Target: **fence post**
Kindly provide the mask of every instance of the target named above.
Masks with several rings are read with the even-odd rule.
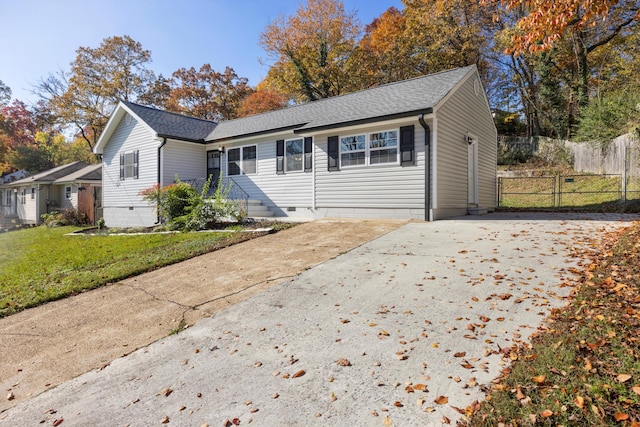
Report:
[[[554,195],[554,208],[557,207],[561,207],[562,199],[561,201],[562,190],[562,186],[560,176],[558,173],[555,177],[554,182],[554,192],[555,192],[557,187],[557,206],[555,203],[556,202],[555,193]]]
[[[626,203],[627,199],[627,180],[628,154],[627,145],[626,140],[623,146],[623,162],[622,185],[622,199],[623,203]]]

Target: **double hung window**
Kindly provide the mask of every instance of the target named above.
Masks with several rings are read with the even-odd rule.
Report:
[[[257,172],[257,146],[255,145],[233,148],[227,150],[227,175],[232,176],[256,174]]]
[[[362,134],[343,137],[340,138],[340,159],[342,167],[363,166],[381,164],[398,164],[398,130],[392,130],[390,131],[378,132],[367,134]]]

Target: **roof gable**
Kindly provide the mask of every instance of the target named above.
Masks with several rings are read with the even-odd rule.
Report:
[[[102,181],[102,164],[91,164],[70,174],[66,175],[55,180],[53,184],[58,184],[68,182],[77,182],[98,181]]]
[[[314,131],[413,115],[420,113],[429,113],[469,74],[477,71],[476,65],[472,65],[408,80],[388,84],[365,90],[344,95],[311,102],[302,105],[219,123],[206,139],[212,142],[287,129],[294,129],[299,133]]]
[[[113,112],[94,149],[94,153],[102,153],[111,136],[124,116],[128,113],[137,118],[153,133],[155,137],[163,137],[186,141],[204,143],[206,137],[217,126],[216,122],[165,111],[154,108],[141,105],[126,101],[120,101]]]

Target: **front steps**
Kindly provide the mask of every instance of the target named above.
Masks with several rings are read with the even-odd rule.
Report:
[[[249,199],[247,209],[247,216],[251,218],[269,217],[273,217],[274,213],[270,210],[268,206],[263,205],[261,200]]]

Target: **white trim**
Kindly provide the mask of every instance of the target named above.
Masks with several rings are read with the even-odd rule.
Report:
[[[347,135],[342,135],[338,134],[339,152],[339,169],[348,169],[368,167],[389,166],[396,166],[400,165],[400,129],[398,128],[375,131],[371,131]],[[371,151],[381,151],[387,149],[393,149],[393,147],[371,148],[371,135],[385,133],[395,132],[396,136],[396,143],[395,147],[396,153],[396,162],[389,162],[371,163]],[[364,164],[348,165],[343,165],[342,160],[343,151],[342,148],[342,140],[345,138],[359,137],[357,136],[364,136],[364,142],[365,146],[364,150],[358,149],[345,152],[343,154],[354,153],[359,153],[364,152]]]
[[[479,185],[478,178],[479,180],[478,169],[478,137],[469,133],[467,133],[465,137],[468,147],[467,154],[468,158],[467,165],[468,178],[467,183],[467,204],[478,205],[479,203]]]

